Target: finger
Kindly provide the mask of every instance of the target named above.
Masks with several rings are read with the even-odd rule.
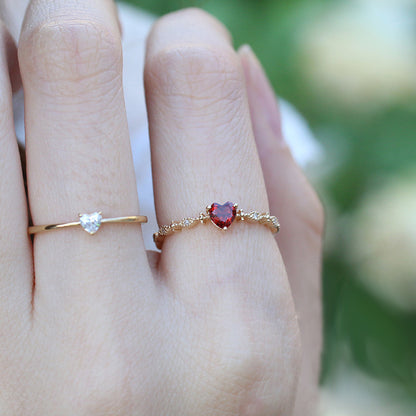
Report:
[[[221,25],[207,14],[194,10],[176,13],[163,18],[156,24],[149,37],[145,73],[145,81],[151,139],[156,208],[159,224],[168,224],[172,221],[195,216],[211,203],[231,201],[246,209],[256,209],[262,212],[268,212],[268,202],[262,173],[251,128],[243,75],[238,56],[231,47],[229,36]],[[234,261],[225,254],[215,253],[224,246],[234,251],[236,244],[248,243],[254,238],[275,250],[271,233],[264,227],[249,227],[238,224],[225,233],[220,233],[213,227],[200,227],[169,236],[164,243],[160,266],[175,262],[174,258],[190,257],[190,262],[181,262],[180,269],[192,266],[194,262],[208,246],[214,250],[212,255],[221,267],[235,267]],[[186,273],[180,273],[175,270],[176,277],[169,276],[170,284],[180,286],[184,290],[201,283],[180,280],[182,276],[187,276],[191,270]],[[237,263],[241,259],[235,252],[234,258]],[[238,250],[244,252],[245,247]]]
[[[19,47],[19,57],[25,95],[28,191],[32,217],[34,225],[65,223],[78,220],[78,214],[101,211],[104,218],[139,215],[139,207],[122,90],[122,57],[120,37],[113,2],[108,0],[57,1],[31,0],[23,27]],[[94,236],[88,235],[81,227],[57,230],[36,234],[34,241],[34,259],[36,279],[36,301],[48,304],[59,302],[72,305],[77,297],[85,302],[101,296],[107,299],[128,294],[145,296],[146,284],[151,284],[141,232],[139,224],[104,224]]]
[[[14,131],[12,103],[12,94],[8,68],[13,67],[17,57],[15,45],[2,22],[0,20],[0,319],[1,335],[9,339],[16,333],[16,329],[25,321],[27,323],[30,316],[32,295],[32,266],[30,241],[27,235],[27,219],[26,198],[24,187],[18,146]]]
[[[321,248],[323,224],[323,214],[321,205],[315,193],[299,167],[294,160],[283,138],[281,130],[280,115],[274,93],[257,59],[248,46],[241,48],[240,53],[245,73],[252,123],[266,183],[271,209],[278,214],[283,225],[277,241],[286,267],[299,320],[304,354],[295,415],[304,415],[310,413],[311,409],[317,402],[317,391],[320,368],[320,358],[322,342],[321,285]]]
[[[149,37],[145,69],[145,83],[151,142],[157,216],[160,225],[195,216],[211,203],[236,202],[244,210],[269,211],[266,190],[252,130],[241,61],[230,44],[230,37],[222,26],[206,13],[191,9],[168,15],[156,23]],[[195,374],[207,383],[215,383],[217,389],[231,398],[227,408],[220,406],[217,413],[239,413],[247,406],[237,407],[238,395],[231,395],[232,386],[238,384],[251,397],[256,396],[263,405],[261,414],[287,414],[291,402],[297,365],[297,328],[286,275],[272,232],[263,225],[236,222],[225,232],[217,229],[212,224],[200,225],[165,238],[159,265],[159,270],[175,299],[192,311],[192,317],[187,317],[195,326],[192,336],[186,342],[179,340],[186,350],[192,347],[199,352],[193,362]],[[204,383],[194,376],[195,385],[186,385],[193,397],[206,397],[198,388]],[[201,375],[197,360],[204,361],[219,371]],[[225,377],[218,368],[218,362],[229,364]],[[283,376],[286,383],[275,391]],[[284,371],[290,371],[290,378],[283,375]]]

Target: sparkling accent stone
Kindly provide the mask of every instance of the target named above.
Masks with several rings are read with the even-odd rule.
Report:
[[[277,228],[279,228],[280,224],[279,226],[279,222],[277,218],[276,217],[272,217],[272,221],[273,225]]]
[[[80,223],[84,230],[90,234],[94,234],[97,232],[101,225],[102,216],[99,212],[95,212],[91,214],[82,214],[80,217]]]
[[[187,219],[189,218],[185,219],[182,221],[182,225],[185,227],[189,227],[191,226],[193,222],[192,219]]]
[[[234,220],[236,216],[236,208],[233,203],[229,201],[222,205],[217,203],[212,204],[208,211],[210,216],[211,221],[218,227],[222,229],[228,228]]]
[[[252,219],[256,221],[258,221],[260,218],[260,214],[257,212],[252,212],[251,215]]]
[[[180,222],[172,222],[171,224],[171,228],[175,230],[177,230],[181,228],[181,226]]]

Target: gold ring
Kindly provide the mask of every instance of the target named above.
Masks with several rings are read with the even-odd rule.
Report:
[[[244,212],[240,209],[238,209],[238,205],[231,202],[227,202],[222,205],[217,203],[213,203],[206,207],[206,211],[201,213],[196,217],[189,217],[179,221],[174,221],[169,225],[160,226],[158,231],[153,236],[154,241],[158,249],[161,249],[165,238],[170,235],[181,230],[191,228],[199,224],[204,224],[210,221],[218,228],[225,231],[229,228],[234,221],[244,221],[250,223],[258,223],[267,227],[275,234],[280,230],[280,224],[278,218],[267,213],[261,213],[257,211]]]
[[[134,216],[119,217],[113,218],[102,218],[102,212],[95,212],[91,214],[79,214],[79,221],[66,223],[45,225],[30,226],[28,229],[28,233],[31,234],[69,227],[80,226],[88,233],[92,235],[95,234],[103,223],[147,223],[148,220],[146,216],[142,216],[138,215]]]

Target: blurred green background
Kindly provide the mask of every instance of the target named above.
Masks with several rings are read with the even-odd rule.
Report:
[[[263,64],[278,95],[293,103],[308,122],[315,136],[324,148],[325,158],[318,166],[312,166],[309,171],[326,205],[328,220],[323,279],[325,318],[325,348],[323,357],[322,384],[330,389],[341,376],[338,368],[353,368],[367,380],[386,387],[397,403],[407,403],[416,412],[416,178],[415,167],[416,156],[416,0],[212,0],[196,1],[174,0],[130,0],[134,4],[158,16],[183,7],[197,6],[209,11],[223,22],[232,33],[236,48],[244,43],[250,44]]]

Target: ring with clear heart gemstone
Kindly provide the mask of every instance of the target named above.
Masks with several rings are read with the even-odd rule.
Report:
[[[88,214],[79,214],[79,221],[64,223],[44,225],[33,225],[28,228],[28,233],[32,234],[58,229],[72,227],[77,226],[81,226],[88,234],[92,235],[96,233],[100,228],[102,224],[107,223],[147,223],[148,220],[146,216],[137,215],[120,217],[108,218],[103,218],[101,211]]]

